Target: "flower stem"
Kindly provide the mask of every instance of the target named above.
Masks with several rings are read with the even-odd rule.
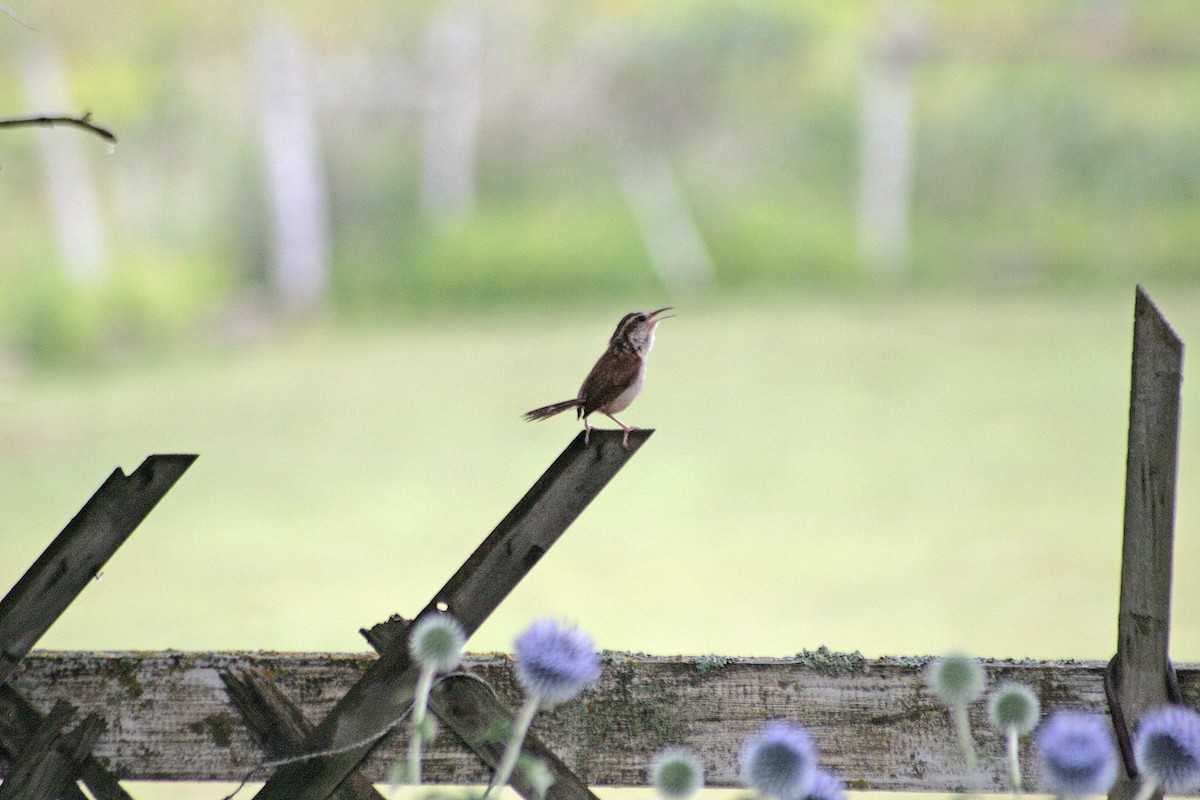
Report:
[[[539,695],[534,694],[529,696],[517,715],[512,732],[502,759],[492,780],[483,796],[485,800],[494,788],[507,785],[520,754],[522,744],[532,720],[541,704],[541,699]]]
[[[1006,731],[1009,774],[1010,783],[1014,800],[1019,800],[1022,796],[1022,781],[1018,750],[1018,728],[1009,726]]]
[[[1158,779],[1150,777],[1145,777],[1142,782],[1135,797],[1135,800],[1149,800],[1159,788],[1159,783]]]
[[[954,721],[957,734],[959,747],[965,758],[970,775],[970,779],[976,795],[982,794],[982,785],[978,768],[978,760],[971,736],[968,714],[966,705],[961,703],[954,706]]]
[[[408,774],[409,782],[416,786],[421,785],[421,757],[424,722],[426,714],[428,700],[432,685],[432,681],[436,670],[436,666],[422,666],[415,690],[412,723],[413,732],[409,743],[408,756]]]

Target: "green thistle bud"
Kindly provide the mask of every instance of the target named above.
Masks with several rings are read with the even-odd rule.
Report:
[[[432,667],[435,671],[443,673],[453,671],[459,665],[466,640],[466,636],[460,623],[449,613],[437,612],[422,617],[413,624],[409,637],[410,653],[415,662],[425,667]]]
[[[1040,718],[1040,705],[1037,696],[1031,688],[1023,684],[1009,683],[998,687],[990,697],[988,705],[989,716],[994,726],[1002,733],[1012,729],[1017,731],[1018,735],[1025,735],[1032,731]]]
[[[927,682],[930,689],[949,706],[967,706],[981,695],[985,686],[985,678],[983,668],[976,659],[960,654],[953,654],[934,660],[927,671]]]
[[[680,748],[670,748],[660,752],[652,759],[649,770],[651,784],[663,796],[672,800],[684,800],[697,794],[704,786],[703,767],[698,758],[690,751]]]

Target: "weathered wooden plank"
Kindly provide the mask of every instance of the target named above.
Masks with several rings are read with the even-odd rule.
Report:
[[[1131,735],[1137,720],[1147,711],[1168,701],[1167,683],[1176,482],[1178,455],[1183,354],[1183,344],[1140,285],[1136,293],[1127,458],[1127,467],[1117,652],[1112,665],[1118,707],[1113,710],[1119,733],[1123,724]],[[1139,783],[1127,737],[1121,732],[1126,768],[1109,796],[1114,800],[1128,800],[1136,795]]]
[[[25,746],[27,742],[43,724],[43,715],[23,698],[9,684],[1,684],[0,689],[0,749],[11,764]],[[133,800],[114,777],[91,754],[83,760],[80,771],[80,777],[96,800]],[[84,800],[85,796],[79,791],[77,800]]]
[[[312,725],[290,699],[267,679],[260,669],[240,669],[221,673],[233,703],[237,707],[251,732],[271,760],[284,759],[298,754],[305,738],[313,729]],[[332,800],[384,800],[382,796],[368,780],[356,773],[350,775],[331,795]]]
[[[83,589],[197,457],[193,455],[151,455],[128,477],[119,469],[115,470],[0,602],[0,684],[7,678],[15,667]]]
[[[77,798],[83,796],[76,783],[82,764],[105,725],[97,715],[90,715],[71,731],[66,729],[76,715],[76,709],[65,701],[59,700],[41,722],[5,775],[4,783],[0,785],[0,800],[57,800],[61,797]]]
[[[505,742],[490,734],[497,729],[511,729],[515,716],[511,709],[503,705],[490,690],[471,673],[446,676],[436,684],[429,700],[430,709],[461,741],[494,770],[503,756]],[[597,800],[596,795],[563,761],[534,734],[529,733],[523,742],[522,753],[543,761],[554,780],[545,796],[547,800]],[[378,652],[406,639],[408,624],[400,618],[395,617],[361,632]],[[510,780],[511,787],[520,795],[528,800],[538,796],[537,788],[530,783],[522,772],[517,771]]]
[[[822,764],[838,773],[855,789],[944,792],[968,790],[947,713],[926,691],[921,677],[926,658],[865,659],[831,653],[786,659],[647,656],[607,652],[599,681],[580,698],[534,720],[534,733],[590,785],[644,785],[646,760],[660,747],[681,743],[702,753],[710,786],[736,786],[741,747],[769,718],[787,718],[809,727],[820,747]],[[13,679],[18,689],[45,711],[57,696],[69,697],[84,711],[103,715],[108,726],[93,750],[121,778],[153,780],[240,780],[263,756],[228,696],[219,674],[224,670],[259,669],[312,720],[324,716],[372,664],[372,655],[236,653],[34,653],[27,657]],[[986,661],[988,681],[1019,680],[1037,690],[1046,709],[1081,708],[1104,714],[1103,662]],[[482,784],[491,773],[445,729],[430,746],[424,772],[431,783]],[[1004,792],[1003,741],[989,729],[982,701],[971,708],[976,744],[987,772],[986,789]],[[494,687],[500,702],[512,708],[522,701],[507,656],[470,657],[465,665]],[[405,737],[390,738],[360,766],[363,774],[373,781],[386,781],[392,764],[404,756]],[[1200,705],[1200,665],[1176,665],[1185,700]],[[1025,770],[1036,787],[1038,769],[1026,752]]]
[[[642,430],[629,435],[629,448],[624,447],[620,431],[594,431],[589,445],[579,434],[420,614],[438,610],[452,612],[470,636],[520,581],[654,431]],[[284,766],[271,775],[256,796],[259,800],[324,800],[378,744],[377,734],[391,728],[412,702],[417,675],[404,646],[387,648],[306,739],[303,750],[321,756]]]

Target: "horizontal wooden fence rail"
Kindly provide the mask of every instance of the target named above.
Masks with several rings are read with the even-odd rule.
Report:
[[[661,747],[680,743],[701,753],[710,786],[737,786],[740,750],[769,718],[787,718],[808,728],[818,743],[821,763],[845,779],[850,789],[875,790],[963,791],[969,789],[946,709],[924,688],[925,657],[871,659],[821,650],[791,658],[666,657],[605,652],[600,680],[579,699],[536,718],[533,731],[591,785],[645,785],[647,758]],[[70,697],[83,714],[94,713],[107,723],[92,752],[119,778],[137,780],[240,780],[265,757],[246,729],[220,675],[227,671],[258,669],[311,720],[320,720],[375,659],[371,654],[124,652],[38,652],[26,657],[12,679],[15,690],[45,712],[58,696]],[[1107,714],[1102,661],[993,660],[984,662],[990,684],[1016,679],[1035,688],[1047,711],[1074,707]],[[440,783],[484,784],[491,773],[448,730],[442,730],[428,752],[426,779]],[[975,741],[988,774],[985,789],[1005,792],[1002,739],[989,726],[983,701],[971,707]],[[508,657],[471,657],[463,664],[493,688],[502,702],[513,708],[521,702]],[[403,756],[406,740],[403,725],[362,764],[361,775],[385,783],[392,764]],[[1176,667],[1185,702],[1200,704],[1200,665]],[[1037,787],[1037,766],[1026,752],[1028,780]]]

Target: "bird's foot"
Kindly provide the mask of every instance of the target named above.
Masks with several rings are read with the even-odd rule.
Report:
[[[629,426],[627,427],[623,427],[623,448],[629,451],[629,435],[631,431],[642,430],[635,426]]]

